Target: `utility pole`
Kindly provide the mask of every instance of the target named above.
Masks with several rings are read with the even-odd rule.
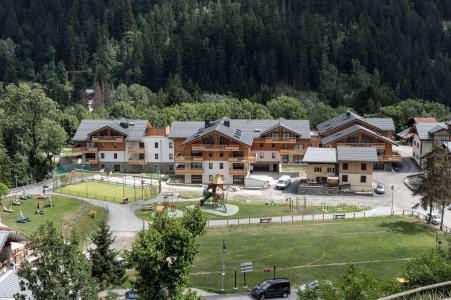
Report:
[[[225,240],[223,240],[222,253],[222,259],[221,276],[221,287],[220,291],[224,292],[224,285],[225,269],[225,265],[224,260],[226,248]]]
[[[394,207],[393,209],[394,205],[394,185],[392,185],[391,188],[392,193],[391,197],[392,195],[391,200],[391,215],[394,215]]]

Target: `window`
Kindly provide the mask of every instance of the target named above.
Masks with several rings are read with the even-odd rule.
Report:
[[[104,148],[104,143],[100,143],[100,148]]]
[[[202,183],[202,175],[191,175],[191,183],[195,184],[199,184]]]
[[[213,164],[211,161],[209,164],[209,169],[213,169]]]
[[[343,163],[342,168],[343,166],[343,170],[348,170],[348,163]]]
[[[173,153],[169,154],[169,159],[172,160],[173,158],[173,154],[171,154]]]
[[[220,163],[219,165],[219,169],[223,169],[224,166],[223,163]]]
[[[264,152],[259,152],[259,156],[262,160],[264,157]]]
[[[101,159],[104,159],[105,157],[105,153],[101,153]]]
[[[287,155],[283,155],[282,159],[283,163],[288,163],[289,161],[289,156]]]
[[[119,158],[118,157],[117,153],[115,153],[113,154],[114,158],[115,159]]]
[[[314,170],[314,172],[318,173],[322,171],[322,168],[320,167],[315,167]]]
[[[117,143],[115,142],[113,142],[113,148],[117,148]]]
[[[361,166],[361,170],[367,170],[367,164],[366,163],[362,163]]]
[[[260,148],[263,148],[264,146],[264,144],[262,143],[260,143]]]
[[[221,151],[219,154],[220,157],[223,157],[224,155],[223,151],[222,153]]]
[[[335,173],[335,168],[327,168],[327,172],[330,173]]]
[[[288,149],[288,144],[283,144],[283,148],[286,149]]]
[[[146,145],[142,142],[139,142],[139,148],[144,148],[145,146]]]
[[[276,157],[276,153],[274,152],[272,152],[272,159],[275,159]]]
[[[347,138],[347,143],[357,143],[359,142],[359,138],[356,136],[352,136]]]
[[[213,157],[213,153],[211,152],[209,152],[208,155],[209,157]]]
[[[157,161],[159,159],[159,155],[157,152],[154,156]]]
[[[139,155],[139,159],[142,160],[146,159],[145,158],[145,154],[144,153],[140,153]]]
[[[212,181],[213,179],[213,175],[209,175],[209,181]]]
[[[361,176],[360,179],[361,184],[362,183],[366,183],[366,176]]]
[[[173,171],[173,166],[174,168],[173,164],[169,164],[168,167],[169,171]]]
[[[302,156],[298,155],[294,155],[293,158],[293,162],[296,163],[301,163],[302,161]]]
[[[342,182],[348,182],[348,175],[342,175]]]
[[[304,145],[302,144],[295,144],[294,146],[294,150],[303,150],[304,149]]]
[[[173,142],[169,142],[169,148],[172,149],[173,147]]]
[[[272,148],[275,148],[275,144],[273,142],[272,144]]]
[[[114,165],[114,171],[116,172],[120,172],[121,170],[120,169],[120,165]]]
[[[159,165],[158,164],[154,164],[154,170],[157,171],[159,170]]]
[[[154,143],[155,148],[158,148],[159,147],[159,143],[157,142]]]
[[[238,184],[243,185],[244,183],[244,176],[233,176],[233,184]]]
[[[229,141],[223,137],[221,135],[219,139],[220,145],[229,145]]]

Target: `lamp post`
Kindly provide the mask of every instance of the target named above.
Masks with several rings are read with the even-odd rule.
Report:
[[[393,207],[394,205],[394,185],[392,185],[391,188],[392,193],[391,194],[391,215],[395,214],[394,213]]]
[[[224,292],[224,286],[225,268],[224,260],[226,248],[225,240],[223,240],[222,253],[222,259],[221,276],[221,287],[220,291]]]

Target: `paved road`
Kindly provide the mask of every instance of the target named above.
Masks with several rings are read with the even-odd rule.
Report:
[[[252,300],[250,299],[255,300],[255,298],[253,298],[246,294],[237,294],[235,295],[219,295],[203,296],[208,300]],[[296,290],[292,289],[291,294],[286,298],[273,298],[271,299],[279,300],[281,299],[296,300],[298,295]]]

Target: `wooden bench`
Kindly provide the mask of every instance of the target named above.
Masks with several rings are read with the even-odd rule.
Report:
[[[345,214],[334,214],[333,219],[345,219]]]
[[[271,223],[272,219],[273,218],[260,218],[260,223]]]

